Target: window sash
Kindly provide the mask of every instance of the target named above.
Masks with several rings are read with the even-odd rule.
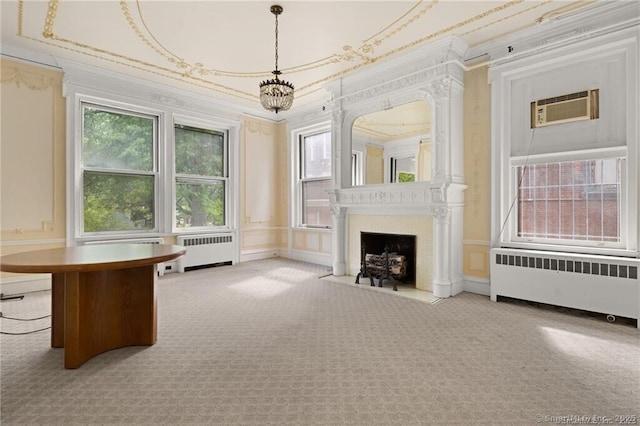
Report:
[[[620,149],[570,153],[565,153],[555,156],[546,155],[535,158],[529,164],[521,159],[512,160],[511,179],[515,194],[512,207],[510,241],[517,243],[530,243],[557,246],[625,248],[625,175],[625,159],[621,154]],[[600,178],[604,177],[602,164],[615,165],[616,183],[603,182],[592,173],[600,169]],[[556,171],[553,166],[545,169],[545,165],[558,165]],[[572,172],[576,168],[581,169],[577,175]],[[607,220],[613,214],[617,217],[613,219]],[[551,196],[551,202],[546,200]]]
[[[228,185],[226,179],[198,179],[177,177],[175,183],[175,190],[176,196],[174,226],[179,229],[195,229],[224,227],[227,223],[227,191]]]
[[[329,198],[325,191],[331,188],[331,179],[309,179],[301,181],[301,194],[302,216],[301,224],[306,227],[327,228],[331,228],[331,219]]]
[[[300,226],[311,228],[331,228],[329,197],[325,190],[331,189],[331,131],[325,131],[301,135],[299,139],[299,198]]]
[[[80,167],[84,170],[118,170],[124,172],[134,171],[139,172],[157,172],[158,168],[157,154],[158,140],[158,117],[153,115],[140,113],[133,111],[94,104],[95,103],[81,102],[81,139],[80,148],[81,152],[80,161]],[[107,158],[95,159],[86,158],[89,150],[85,142],[85,135],[87,130],[87,110],[93,110],[99,113],[124,116],[134,119],[149,120],[150,130],[149,139],[150,149],[149,158],[145,160],[147,162],[146,167],[135,167],[117,166]],[[126,151],[127,146],[117,148],[118,155]],[[120,161],[126,162],[126,157]],[[98,161],[100,164],[90,164]],[[138,154],[134,152],[133,155]]]
[[[158,230],[158,192],[159,176],[157,155],[158,149],[158,116],[86,102],[80,102],[80,133],[78,165],[80,184],[80,196],[77,201],[79,224],[79,236],[108,235],[132,232],[152,232]],[[148,135],[138,133],[138,137],[149,137],[148,146],[141,145],[142,151],[148,150],[147,159],[142,159],[135,168],[128,160],[140,153],[133,151],[119,159],[110,156],[87,158],[86,132],[91,131],[86,122],[88,109],[102,113],[133,118],[133,123],[127,124],[135,124],[135,118],[143,119],[138,122],[144,128],[144,120],[148,120]],[[131,148],[130,143],[118,147],[116,142],[110,149],[105,149],[106,154],[113,153],[116,157]],[[92,190],[90,186],[98,186],[102,189]],[[107,144],[111,141],[107,139],[100,142]],[[115,126],[114,132],[123,131]]]
[[[323,178],[331,178],[331,136],[330,132],[322,132],[306,135],[301,135],[299,152],[300,176],[301,180]],[[318,145],[312,146],[313,142]],[[327,142],[327,138],[330,140]],[[317,166],[314,168],[311,166]]]
[[[127,231],[151,231],[156,229],[156,189],[157,181],[155,175],[88,171],[83,171],[82,176],[83,185],[82,190],[82,234],[115,233]],[[128,193],[127,197],[121,196],[122,191]]]
[[[189,125],[177,122],[174,125],[174,168],[175,172],[174,187],[175,200],[173,208],[173,224],[174,230],[187,230],[223,228],[228,228],[229,195],[228,160],[228,131],[200,125]],[[185,146],[187,152],[179,153],[181,141],[176,133],[183,130],[190,131],[196,137],[204,138],[204,146]],[[187,165],[201,160],[208,155],[214,157],[214,161],[220,161],[219,165],[201,163],[201,174],[197,168],[189,170],[179,167],[179,161],[184,161]],[[213,137],[220,140],[209,140],[206,135]],[[207,148],[206,143],[211,143],[214,145]],[[207,171],[214,173],[206,175]]]
[[[227,133],[223,131],[201,127],[189,126],[177,123],[174,126],[174,158],[176,175],[185,176],[227,177],[228,175],[228,140]],[[189,146],[184,146],[185,150],[180,149],[186,142],[177,137],[177,131],[201,136],[199,140]],[[214,157],[214,161],[219,159],[220,165],[202,163],[194,169],[186,170],[187,166],[197,162],[205,157]],[[206,134],[211,137],[220,140],[211,140],[211,138],[206,138]],[[216,147],[221,151],[217,154],[215,153]],[[209,143],[215,144],[210,147],[205,146]],[[209,169],[210,173],[206,173],[205,169]],[[179,163],[184,163],[184,166],[179,166]],[[199,173],[197,169],[201,169]]]

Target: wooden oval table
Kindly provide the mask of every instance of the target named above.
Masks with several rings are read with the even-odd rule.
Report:
[[[64,348],[64,368],[76,368],[100,353],[126,346],[153,345],[157,339],[156,264],[181,257],[187,252],[183,246],[158,244],[103,244],[40,250],[7,255],[0,258],[0,271],[19,273],[52,273],[52,320],[51,347]]]

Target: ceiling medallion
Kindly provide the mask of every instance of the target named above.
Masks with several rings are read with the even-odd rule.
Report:
[[[281,81],[278,76],[282,73],[278,69],[278,16],[283,12],[283,8],[279,5],[271,5],[270,10],[275,16],[275,69],[272,73],[276,77],[259,83],[260,93],[260,100],[262,105],[265,109],[276,113],[288,110],[292,105],[294,98],[294,85],[285,81]]]

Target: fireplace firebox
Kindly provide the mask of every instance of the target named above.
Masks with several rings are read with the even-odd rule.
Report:
[[[361,252],[361,270],[356,280],[358,283],[360,277],[369,277],[373,286],[373,278],[377,278],[380,287],[384,279],[389,280],[393,285],[393,289],[397,290],[396,283],[415,284],[416,246],[415,235],[366,232],[360,232]]]

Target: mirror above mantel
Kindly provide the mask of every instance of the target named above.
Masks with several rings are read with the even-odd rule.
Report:
[[[430,181],[432,174],[431,141],[431,126],[432,108],[426,101],[418,100],[360,116],[353,122],[351,139],[352,143],[352,155],[351,168],[352,186],[425,181]]]

